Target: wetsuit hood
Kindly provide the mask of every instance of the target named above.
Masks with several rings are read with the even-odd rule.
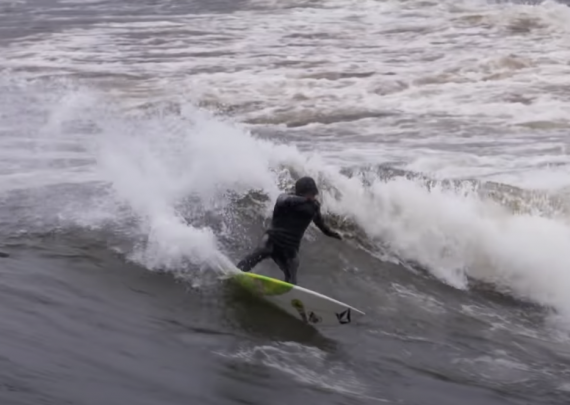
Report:
[[[301,196],[307,195],[308,194],[312,194],[317,195],[319,192],[316,184],[313,178],[306,176],[297,180],[295,184],[295,194]]]

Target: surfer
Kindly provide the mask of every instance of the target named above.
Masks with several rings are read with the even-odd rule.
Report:
[[[297,285],[297,271],[299,264],[298,253],[301,241],[306,230],[312,221],[327,236],[341,240],[340,234],[332,230],[325,224],[320,212],[320,204],[316,198],[319,192],[314,179],[310,177],[301,177],[295,184],[295,193],[284,193],[279,196],[274,207],[271,225],[264,234],[261,245],[239,262],[236,267],[247,273],[263,260],[271,257],[283,272],[285,276],[285,281]]]

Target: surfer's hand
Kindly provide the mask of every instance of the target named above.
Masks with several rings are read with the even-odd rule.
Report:
[[[330,237],[340,240],[342,240],[342,237],[338,232],[332,231],[330,235]]]

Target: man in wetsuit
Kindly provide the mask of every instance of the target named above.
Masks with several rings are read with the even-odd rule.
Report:
[[[295,192],[291,194],[281,194],[278,198],[274,207],[271,225],[263,237],[262,244],[238,263],[237,267],[243,271],[248,272],[263,260],[271,257],[283,272],[285,276],[285,281],[297,285],[297,271],[299,264],[298,253],[301,241],[306,230],[312,221],[327,236],[342,240],[341,236],[336,232],[331,230],[324,222],[320,212],[320,204],[315,198],[318,194],[318,189],[314,180],[310,177],[302,177],[295,184]]]

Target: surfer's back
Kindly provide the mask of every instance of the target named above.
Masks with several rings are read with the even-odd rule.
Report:
[[[298,251],[301,241],[306,230],[318,212],[319,208],[317,204],[310,199],[293,194],[282,193],[278,198],[275,204],[273,214],[271,225],[267,231],[274,243],[284,249]]]

